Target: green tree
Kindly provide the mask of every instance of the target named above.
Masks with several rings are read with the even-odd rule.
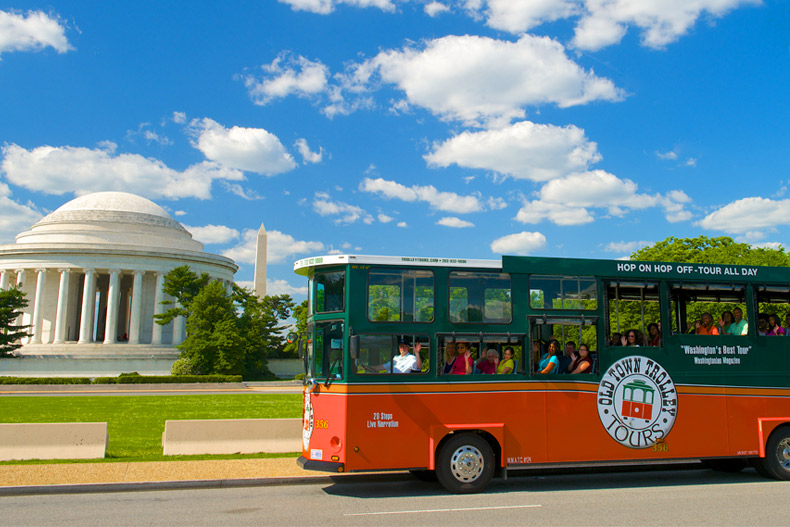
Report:
[[[680,238],[670,237],[652,246],[646,247],[634,252],[629,259],[639,261],[661,261],[666,262],[752,265],[786,267],[790,267],[790,257],[782,247],[775,249],[771,248],[755,247],[745,243],[737,243],[732,238],[726,237],[711,238],[704,236],[693,238]]]
[[[783,247],[775,248],[754,247],[746,243],[739,243],[728,237],[714,237],[699,236],[694,238],[680,238],[670,237],[653,245],[639,250],[632,254],[630,259],[637,261],[653,261],[687,263],[705,263],[727,265],[744,265],[790,267],[790,257]],[[746,312],[744,304],[697,302],[689,306],[687,314],[690,323],[701,316],[703,312],[713,313],[714,320],[725,310],[731,310],[738,306]],[[619,304],[621,327],[640,328],[641,315],[639,303],[626,301]],[[658,302],[647,302],[645,306],[645,320],[650,321],[658,320]],[[787,305],[772,305],[761,303],[758,310],[768,312],[778,312],[782,317],[788,311]],[[677,331],[676,322],[673,316],[673,329]]]
[[[8,357],[13,356],[12,352],[22,346],[19,342],[21,338],[31,336],[26,330],[30,326],[17,325],[16,320],[20,317],[22,309],[29,304],[24,293],[15,286],[5,290],[0,290],[0,357]]]
[[[269,374],[265,357],[279,354],[284,346],[281,321],[288,318],[294,306],[289,295],[268,296],[261,299],[249,290],[234,285],[231,293],[220,281],[213,281],[205,274],[198,275],[184,265],[166,274],[163,290],[176,300],[162,303],[170,306],[163,314],[154,316],[158,324],[165,325],[180,315],[186,317],[186,339],[178,347],[182,357],[173,365],[172,373],[208,374],[212,373],[241,375],[246,379],[259,379]]]

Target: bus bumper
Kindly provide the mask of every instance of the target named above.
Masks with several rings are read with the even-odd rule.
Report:
[[[301,455],[297,460],[297,465],[306,470],[309,470],[325,472],[341,473],[345,472],[344,463],[314,460],[310,460]]]

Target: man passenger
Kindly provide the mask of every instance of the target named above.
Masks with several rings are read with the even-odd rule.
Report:
[[[409,346],[405,339],[401,339],[399,343],[399,355],[394,356],[391,360],[383,364],[376,366],[370,366],[365,369],[377,371],[385,370],[388,373],[419,373],[422,368],[422,363],[420,355],[421,344],[417,342],[414,347],[414,354],[409,354]]]
[[[559,357],[559,369],[558,373],[568,373],[568,369],[571,364],[578,356],[576,349],[576,345],[574,341],[568,341],[565,345],[565,354],[561,357]]]
[[[746,335],[748,331],[748,324],[746,320],[743,320],[743,313],[741,308],[736,307],[732,310],[733,318],[733,323],[731,323],[727,330],[728,334],[733,335]]]

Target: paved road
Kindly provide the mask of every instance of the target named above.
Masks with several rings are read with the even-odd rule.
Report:
[[[495,481],[487,493],[469,496],[448,495],[435,484],[419,482],[407,476],[383,476],[377,479],[361,478],[350,482],[235,488],[1,497],[0,525],[56,525],[60,526],[117,525],[322,525],[326,526],[441,525],[463,526],[514,525],[787,525],[790,521],[787,507],[790,483],[765,480],[749,470],[736,474],[725,474],[702,470],[618,473],[531,475]]]

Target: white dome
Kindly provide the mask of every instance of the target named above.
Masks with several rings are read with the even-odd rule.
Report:
[[[170,218],[169,214],[162,208],[153,202],[145,198],[133,194],[121,192],[99,192],[81,196],[59,207],[55,212],[70,211],[80,211],[91,210],[132,212]]]
[[[146,198],[123,192],[100,192],[82,196],[70,201],[43,218],[28,231],[16,235],[16,244],[44,244],[67,245],[81,244],[122,246],[153,251],[183,250],[192,251],[203,251],[203,245],[193,239],[190,233],[178,222],[172,219],[164,209]]]

